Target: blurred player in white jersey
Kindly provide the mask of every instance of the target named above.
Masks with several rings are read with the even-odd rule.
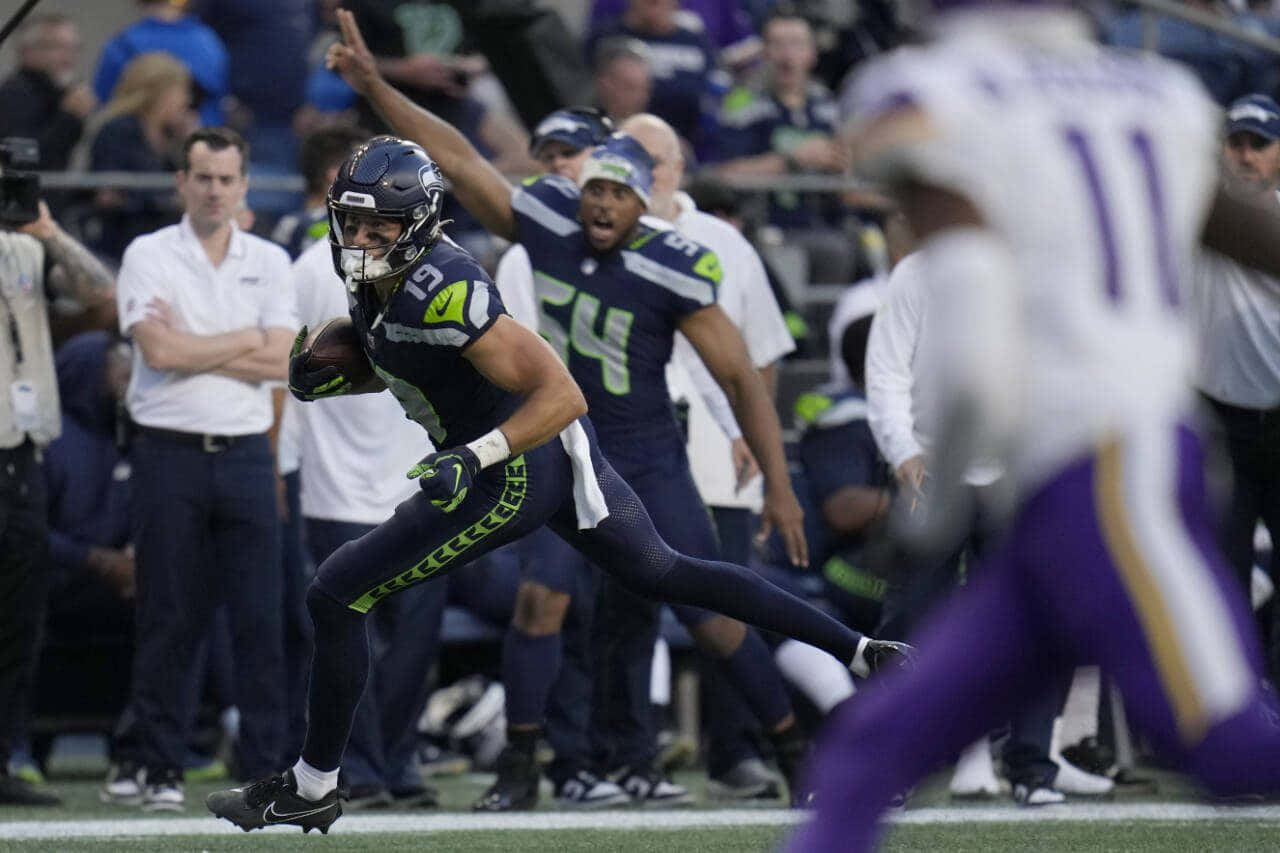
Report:
[[[792,843],[795,851],[866,851],[876,839],[876,820],[890,800],[1077,663],[1100,663],[1115,677],[1137,725],[1152,743],[1218,793],[1280,789],[1280,735],[1274,702],[1260,689],[1260,650],[1244,600],[1214,543],[1204,493],[1202,444],[1191,422],[1190,333],[1183,314],[1184,272],[1201,240],[1256,264],[1276,264],[1275,249],[1251,237],[1250,228],[1269,229],[1215,192],[1216,109],[1188,71],[1159,59],[1108,51],[1092,42],[1086,18],[1062,7],[1039,4],[953,7],[935,19],[936,42],[890,54],[864,71],[857,92],[855,155],[865,173],[893,188],[920,241],[927,276],[946,284],[933,369],[941,392],[933,486],[918,536],[966,514],[954,504],[968,462],[990,452],[1005,460],[1018,496],[1007,539],[913,638],[922,652],[917,667],[874,684],[834,721],[812,767],[820,812]]]

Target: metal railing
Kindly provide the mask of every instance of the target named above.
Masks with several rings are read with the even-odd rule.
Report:
[[[166,190],[174,188],[174,174],[169,172],[149,173],[114,171],[95,172],[40,172],[42,187],[58,190],[90,190],[108,188],[146,190]],[[831,175],[781,175],[738,177],[725,182],[739,190],[754,191],[838,192],[861,189],[866,189],[867,185],[850,177]],[[263,175],[251,175],[251,190],[276,192],[303,192],[305,186],[300,175],[267,174]],[[507,176],[513,183],[517,183],[526,176]]]
[[[1159,34],[1158,21],[1160,16],[1179,18],[1232,39],[1280,57],[1280,39],[1245,28],[1212,12],[1173,0],[1131,0],[1142,8],[1143,38],[1143,48],[1148,51],[1157,52],[1159,45]]]

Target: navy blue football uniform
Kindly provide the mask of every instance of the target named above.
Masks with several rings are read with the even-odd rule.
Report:
[[[519,398],[484,378],[463,355],[465,348],[486,332],[505,310],[498,292],[489,277],[467,252],[444,240],[408,272],[403,286],[393,295],[385,310],[377,304],[371,287],[362,287],[349,296],[350,315],[377,373],[398,400],[408,416],[424,427],[437,447],[455,446],[475,439],[504,421],[519,404]]]
[[[797,412],[805,426],[799,445],[800,458],[810,494],[814,518],[821,525],[823,503],[847,485],[889,489],[893,485],[889,467],[880,454],[866,419],[867,407],[865,399],[853,390],[829,397],[816,393],[804,395],[797,403]],[[858,627],[874,627],[888,589],[888,582],[867,569],[864,555],[868,537],[861,533],[837,533],[824,528],[819,537],[810,537],[811,549],[821,570],[827,595],[840,609],[847,622]]]
[[[681,319],[715,303],[721,270],[715,253],[673,231],[641,225],[619,249],[599,255],[589,247],[578,221],[579,187],[562,177],[544,176],[530,181],[512,196],[519,238],[529,255],[540,309],[539,330],[560,354],[584,392],[604,455],[634,490],[665,541],[685,555],[718,560],[719,549],[710,519],[690,474],[683,435],[675,418],[664,374]],[[648,659],[659,628],[658,607],[606,580],[600,598],[600,646],[609,650],[597,689],[609,701],[601,713],[616,741],[610,748],[614,764],[645,766],[653,759],[654,740],[648,702]],[[780,681],[775,692],[755,689],[778,675],[753,671],[741,688],[759,714],[771,724],[791,709],[779,711]],[[534,579],[565,592],[572,577],[573,556],[544,559]],[[679,621],[692,628],[712,615],[700,608],[676,605],[673,609]]]
[[[479,472],[461,504],[447,513],[420,492],[399,505],[394,515],[364,536],[339,548],[320,565],[307,601],[316,629],[316,666],[312,673],[313,700],[304,756],[317,767],[338,766],[368,662],[368,642],[362,615],[384,598],[408,586],[444,574],[546,524],[598,566],[606,568],[636,592],[647,597],[721,609],[735,617],[822,647],[850,661],[861,637],[743,568],[679,554],[662,540],[636,494],[601,455],[590,420],[581,419],[591,464],[576,466],[562,441],[553,440]],[[369,285],[360,285],[350,310],[370,360],[406,410],[442,447],[466,442],[500,425],[521,401],[483,377],[464,356],[467,347],[491,329],[503,312],[501,301],[485,273],[465,251],[443,242],[416,264],[384,310],[375,303]],[[584,490],[578,476],[595,477],[609,514],[595,526],[580,529],[575,493]]]
[[[599,256],[590,249],[577,218],[579,188],[569,180],[555,176],[541,176],[518,190],[513,199],[519,238],[529,254],[540,311],[539,329],[565,361],[586,396],[602,447],[611,460],[628,449],[642,449],[646,455],[673,453],[684,446],[667,390],[665,373],[678,323],[687,315],[715,303],[721,273],[718,258],[709,250],[671,230],[659,230],[641,225],[634,237],[617,250]]]

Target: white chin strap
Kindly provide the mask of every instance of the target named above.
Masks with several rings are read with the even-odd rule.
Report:
[[[359,249],[341,248],[340,253],[340,263],[343,271],[350,280],[357,282],[370,281],[390,275],[392,271],[390,264],[384,259],[376,259],[369,257],[365,250]]]

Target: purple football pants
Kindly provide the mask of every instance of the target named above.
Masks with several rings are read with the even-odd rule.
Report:
[[[918,664],[911,672],[896,672],[871,685],[829,723],[810,770],[818,790],[816,818],[791,841],[792,852],[871,850],[879,831],[878,820],[892,799],[1079,664],[1102,664],[1122,691],[1131,721],[1154,745],[1217,794],[1280,790],[1280,721],[1274,697],[1260,688],[1261,652],[1246,602],[1215,544],[1205,498],[1202,449],[1198,437],[1187,428],[1152,427],[1107,444],[1054,476],[1022,504],[1006,539],[981,569],[925,622],[917,638]]]

